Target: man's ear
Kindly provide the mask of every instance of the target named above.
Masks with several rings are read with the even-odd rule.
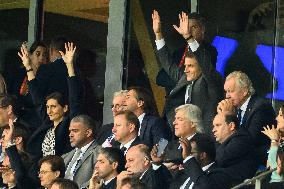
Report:
[[[144,105],[144,101],[142,100],[138,100],[138,106],[139,108],[143,106]]]
[[[231,131],[235,131],[236,130],[236,126],[234,122],[230,122],[232,123],[229,123],[230,129]]]
[[[116,170],[118,166],[118,162],[113,162],[112,165],[113,170]]]
[[[65,114],[67,112],[69,107],[67,106],[69,105],[64,105],[63,110]]]
[[[8,115],[11,115],[13,113],[13,109],[12,105],[8,105],[7,109]]]
[[[93,133],[92,129],[87,129],[86,132],[87,137],[90,137]]]

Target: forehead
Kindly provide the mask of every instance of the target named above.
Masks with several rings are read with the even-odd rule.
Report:
[[[178,110],[176,113],[175,117],[178,117],[185,118],[185,111],[183,110]]]
[[[137,95],[136,91],[132,89],[130,90],[129,90],[127,94],[128,96],[132,96],[136,97]]]
[[[58,105],[58,101],[55,99],[51,99],[47,100],[47,103],[45,104],[50,105]]]
[[[51,169],[51,165],[49,163],[45,162],[42,163],[40,168],[43,169],[47,169],[45,170],[50,169]]]
[[[46,52],[46,48],[42,46],[38,46],[35,50],[34,52]]]
[[[193,57],[187,57],[186,56],[184,65],[198,65],[197,60]]]
[[[116,115],[114,118],[114,122],[116,123],[120,122],[118,123],[126,122],[127,121],[124,114],[118,114],[120,115]]]
[[[189,26],[190,25],[196,25],[201,26],[200,22],[196,19],[188,19]]]
[[[70,125],[70,129],[80,129],[87,128],[80,122],[75,122],[71,121]]]
[[[229,78],[231,79],[226,79],[224,86],[225,89],[233,89],[237,88],[236,79],[234,78]]]
[[[104,155],[106,154],[100,153],[97,158],[97,160],[107,160],[106,156]]]
[[[219,114],[217,114],[214,119],[213,122],[214,126],[216,124],[225,123],[225,117],[223,115]]]
[[[124,95],[120,95],[113,98],[113,104],[122,104],[123,102],[126,98]]]

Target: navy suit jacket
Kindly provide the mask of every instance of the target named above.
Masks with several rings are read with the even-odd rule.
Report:
[[[143,142],[144,143],[151,148],[156,144],[159,142],[160,138],[164,138],[168,140],[172,139],[171,138],[171,132],[169,127],[165,124],[164,120],[156,116],[151,116],[153,115],[146,114],[143,119],[141,125],[140,133],[139,137]]]
[[[102,184],[104,185],[100,188],[105,189],[116,189],[116,186],[117,178],[115,178],[112,180],[106,185]]]
[[[260,132],[262,131],[264,126],[271,125],[275,125],[276,123],[275,119],[276,117],[274,110],[270,102],[268,102],[264,99],[256,96],[257,95],[253,95],[250,100],[244,115],[242,123],[240,127],[242,128],[246,128],[251,136],[255,147],[255,153],[259,164],[261,164],[265,165],[266,163],[267,155],[267,151],[269,148],[270,142],[269,138],[264,135],[264,134]]]

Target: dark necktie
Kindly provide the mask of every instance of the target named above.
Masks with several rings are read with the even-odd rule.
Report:
[[[127,148],[123,146],[120,150],[122,151],[125,156],[125,153],[127,149]]]
[[[239,107],[237,111],[237,116],[239,120],[239,125],[241,125],[242,121],[242,111]]]
[[[186,185],[184,189],[189,189],[189,188],[192,183],[191,178]]]

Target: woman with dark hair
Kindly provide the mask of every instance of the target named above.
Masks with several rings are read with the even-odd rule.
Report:
[[[65,174],[65,166],[63,158],[59,156],[53,155],[49,155],[44,157],[39,161],[40,172],[39,170],[38,175],[40,179],[40,184],[45,188],[50,189],[52,185],[54,180],[58,178],[64,178]]]
[[[279,110],[279,112],[277,118],[276,117],[277,122],[277,126],[276,129],[274,125],[270,128],[269,126],[262,128],[265,129],[261,132],[263,133],[270,138],[271,142],[271,145],[269,150],[268,153],[267,167],[268,167],[271,169],[273,169],[277,167],[277,160],[276,155],[279,148],[279,145],[284,144],[284,116],[283,118],[284,112],[284,105],[282,105]],[[284,176],[282,173],[281,175],[276,172],[278,171],[273,171],[275,172],[272,172],[270,183],[284,181]]]
[[[27,50],[23,45],[19,54],[22,59],[24,65],[26,69],[29,82],[29,87],[35,106],[37,107],[39,116],[41,120],[41,125],[33,134],[27,144],[27,150],[34,158],[38,160],[43,156],[52,155],[62,155],[70,151],[71,147],[69,139],[69,128],[70,120],[78,114],[79,114],[81,98],[80,95],[80,85],[78,80],[75,74],[73,64],[73,59],[76,48],[73,44],[68,42],[65,46],[66,52],[65,54],[60,51],[67,68],[69,77],[67,78],[69,90],[69,106],[66,99],[65,101],[64,96],[57,92],[55,92],[47,96],[45,100],[43,95],[42,95],[33,71],[33,69],[27,60],[29,58]]]

